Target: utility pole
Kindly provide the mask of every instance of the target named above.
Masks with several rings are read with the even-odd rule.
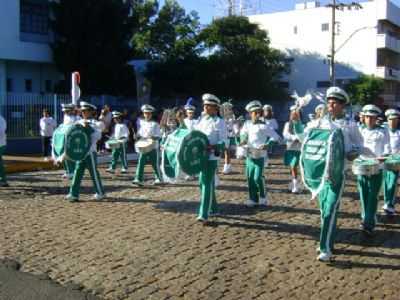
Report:
[[[332,0],[332,3],[331,3],[326,6],[332,8],[331,19],[331,48],[330,55],[328,55],[328,56],[330,60],[330,69],[329,67],[330,82],[331,86],[334,86],[336,81],[335,74],[335,56],[336,52],[337,52],[335,48],[336,24],[336,10],[340,10],[343,11],[346,7],[349,11],[353,8],[357,9],[362,9],[362,7],[359,3],[355,2],[349,3],[350,4],[339,3],[338,4],[336,0]]]

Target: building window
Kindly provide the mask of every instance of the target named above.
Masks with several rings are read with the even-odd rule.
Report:
[[[48,35],[49,29],[49,10],[48,1],[38,0],[21,0],[20,13],[20,31],[24,33],[30,33],[42,35]]]
[[[7,92],[13,92],[13,79],[9,78],[7,78],[6,83]]]
[[[50,80],[46,80],[45,83],[45,89],[46,93],[51,93],[52,91],[52,81]]]
[[[298,33],[298,29],[297,26],[294,26],[293,29],[293,33],[296,35]]]
[[[329,31],[329,23],[325,23],[321,24],[321,31],[325,32],[323,31]]]
[[[25,92],[32,92],[32,79],[25,79]]]
[[[330,81],[317,81],[317,88],[326,88],[330,87]]]

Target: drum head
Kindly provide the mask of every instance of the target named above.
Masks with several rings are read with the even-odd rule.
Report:
[[[180,147],[178,153],[178,159],[181,169],[187,174],[191,176],[195,175],[201,172],[204,168],[208,159],[208,152],[207,148],[209,143],[207,136],[203,133],[197,130],[193,130],[185,136],[180,144]]]
[[[89,126],[84,128],[81,124],[76,124],[71,126],[68,130],[66,134],[65,153],[68,159],[75,161],[80,161],[86,158],[91,146],[91,135],[94,129]]]

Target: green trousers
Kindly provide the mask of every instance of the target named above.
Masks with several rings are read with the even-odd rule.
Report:
[[[139,154],[138,164],[137,166],[135,180],[141,182],[145,181],[144,180],[144,168],[146,163],[150,163],[152,165],[156,178],[157,179],[161,181],[160,163],[159,160],[159,150],[155,149],[145,154]]]
[[[384,203],[389,207],[394,208],[396,200],[397,182],[399,174],[399,173],[400,172],[396,171],[385,170],[384,173],[384,180],[383,178],[384,186]]]
[[[382,170],[378,174],[369,176],[357,176],[357,182],[360,195],[361,205],[362,210],[361,212],[361,216],[364,227],[370,229],[374,229],[376,222],[376,216],[378,201],[378,197],[382,182]]]
[[[249,199],[257,203],[258,203],[260,198],[266,198],[265,188],[264,167],[264,163],[265,159],[263,158],[254,159],[248,157],[246,160],[246,175],[248,186],[249,195]]]
[[[68,176],[72,176],[74,174],[75,166],[76,166],[74,161],[69,160],[65,159],[67,160],[64,160],[64,167],[65,171]]]
[[[319,202],[321,217],[320,247],[320,252],[331,253],[334,246],[334,242],[336,234],[337,215],[338,209],[339,211],[340,200],[344,178],[337,180],[338,184],[333,184],[327,181],[319,194]]]
[[[5,183],[7,182],[6,177],[5,169],[4,164],[2,157],[5,151],[6,147],[4,144],[4,146],[0,146],[0,181]]]
[[[201,172],[199,178],[201,197],[200,206],[198,216],[202,218],[207,220],[210,213],[217,213],[217,203],[215,189],[215,174],[217,169],[218,161],[216,160],[208,160],[206,163],[205,169]]]
[[[112,154],[111,169],[115,170],[117,165],[118,161],[121,160],[121,164],[123,169],[127,169],[128,167],[127,156],[126,147],[126,143],[122,143],[121,146],[121,147],[112,150]]]
[[[80,186],[86,167],[89,171],[90,175],[93,182],[96,193],[100,195],[104,195],[104,189],[101,180],[100,175],[97,169],[97,152],[90,152],[88,156],[82,161],[76,162],[76,167],[74,171],[74,175],[72,181],[69,194],[74,197],[79,198]]]

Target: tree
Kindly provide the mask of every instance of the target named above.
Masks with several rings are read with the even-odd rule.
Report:
[[[361,105],[371,104],[377,101],[379,97],[384,91],[384,80],[376,77],[372,75],[361,75],[359,78],[351,82],[346,88],[348,92],[353,104],[357,103]]]
[[[287,93],[278,86],[278,82],[282,74],[288,70],[288,67],[281,52],[270,47],[270,41],[266,32],[260,29],[257,24],[250,23],[247,17],[239,16],[231,16],[215,20],[201,32],[200,39],[209,50],[210,54],[207,59],[207,73],[201,77],[205,79],[202,83],[203,88],[222,96],[231,97],[239,99],[278,99],[283,97]]]
[[[68,82],[63,88],[65,93],[69,87],[69,80],[71,72],[78,70],[81,74],[81,88],[85,94],[100,94],[104,93],[115,94],[135,94],[135,82],[133,70],[127,63],[132,54],[129,42],[135,22],[140,23],[138,16],[131,12],[133,7],[141,4],[136,1],[112,0],[61,0],[52,2],[51,7],[54,18],[51,23],[55,36],[55,40],[51,45],[56,66],[64,75]]]

